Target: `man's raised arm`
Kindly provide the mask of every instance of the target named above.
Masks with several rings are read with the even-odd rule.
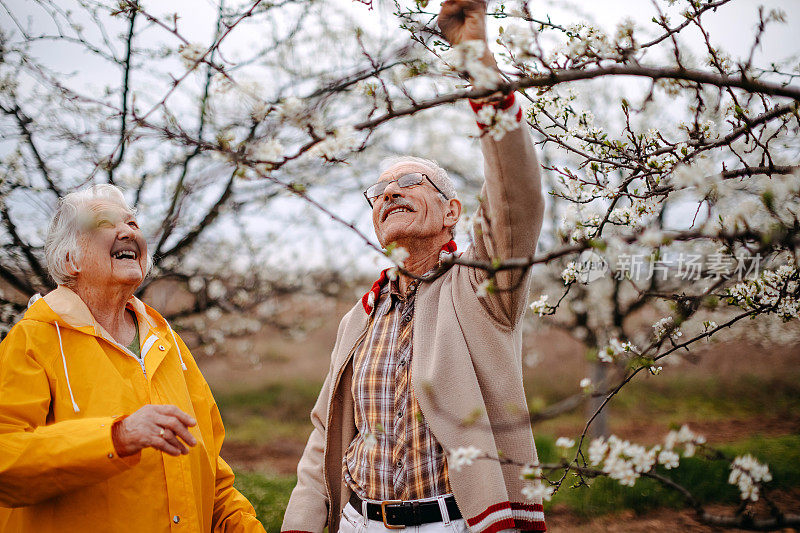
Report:
[[[482,130],[481,145],[484,158],[485,183],[481,193],[481,202],[473,227],[474,246],[465,258],[491,262],[530,257],[534,254],[543,219],[544,203],[541,187],[540,168],[527,127],[522,122],[522,112],[512,93],[506,96],[502,94],[471,102]],[[499,74],[494,57],[488,49],[486,30],[486,3],[482,0],[446,0],[441,8],[438,24],[445,38],[454,46],[469,41],[478,41],[484,43],[484,52],[480,59],[481,65]],[[485,289],[488,294],[481,299],[489,312],[499,322],[512,326],[524,313],[528,289],[527,270],[513,269],[498,272],[494,280]],[[474,285],[479,288],[488,278],[486,270],[474,269],[471,274]]]

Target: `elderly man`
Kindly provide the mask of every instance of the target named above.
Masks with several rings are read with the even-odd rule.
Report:
[[[503,270],[490,280],[486,271],[457,264],[430,282],[420,282],[417,278],[438,268],[444,255],[456,251],[451,232],[461,213],[461,205],[444,170],[431,161],[408,157],[395,162],[381,173],[378,182],[365,190],[378,240],[385,246],[402,246],[408,253],[403,266],[411,275],[392,280],[386,270],[362,300],[341,321],[328,375],[311,416],[315,426],[298,467],[298,481],[285,514],[283,531],[382,531],[388,528],[418,527],[420,531],[456,531],[545,530],[541,502],[525,499],[519,464],[536,463],[537,457],[530,425],[519,421],[527,409],[522,381],[521,328],[529,282],[528,271]],[[497,141],[486,135],[481,138],[486,179],[474,228],[474,240],[461,259],[485,262],[533,255],[544,214],[538,164],[526,127],[517,127]],[[446,0],[438,21],[446,38],[454,45],[473,39],[485,40],[485,3],[475,0]],[[490,104],[507,121],[520,121],[522,114],[513,94],[471,104],[476,111]],[[479,449],[486,457],[468,465],[448,464],[447,452],[461,448]],[[489,51],[480,59],[486,66],[497,69]]]

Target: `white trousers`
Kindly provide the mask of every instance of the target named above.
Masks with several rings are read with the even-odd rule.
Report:
[[[450,520],[444,502],[444,497],[420,501],[432,501],[439,500],[444,520],[417,526],[410,526],[400,530],[394,530],[386,528],[382,521],[377,521],[366,518],[366,505],[363,510],[363,515],[354,509],[350,502],[346,505],[343,511],[339,526],[339,533],[385,533],[389,531],[404,533],[469,533],[468,528],[464,519]]]

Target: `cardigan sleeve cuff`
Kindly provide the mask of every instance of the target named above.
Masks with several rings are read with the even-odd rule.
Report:
[[[503,136],[505,132],[517,128],[522,120],[523,114],[522,109],[515,97],[513,92],[500,98],[492,96],[478,100],[469,100],[470,105],[476,115],[477,123],[478,127],[483,131],[488,129],[490,134],[497,140]]]

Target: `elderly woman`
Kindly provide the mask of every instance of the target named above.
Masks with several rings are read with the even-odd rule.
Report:
[[[52,220],[45,246],[47,265],[59,288],[34,302],[0,346],[0,506],[14,509],[0,509],[0,532],[108,531],[113,532],[203,531],[264,531],[248,501],[233,486],[233,470],[219,457],[224,431],[218,408],[188,348],[158,313],[133,296],[151,266],[147,246],[133,212],[118,189],[110,185],[99,185],[63,197]]]

